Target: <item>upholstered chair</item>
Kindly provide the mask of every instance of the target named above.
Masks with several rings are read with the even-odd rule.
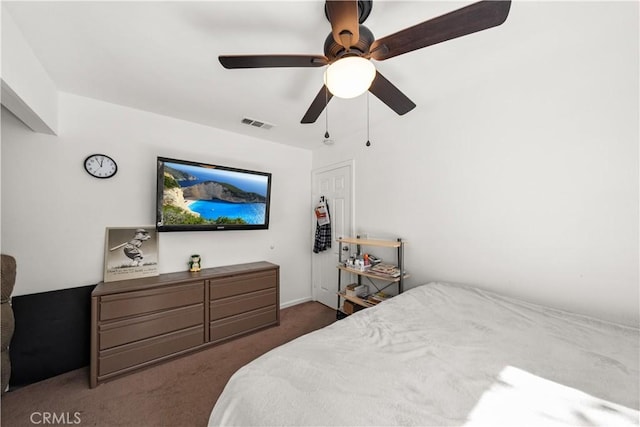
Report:
[[[1,375],[1,392],[3,393],[7,390],[11,373],[11,365],[9,353],[9,346],[14,332],[15,324],[13,312],[10,302],[11,295],[15,284],[16,272],[16,260],[12,256],[1,254],[0,278],[1,298],[0,310],[1,320],[0,328],[1,342],[1,353],[0,357]]]

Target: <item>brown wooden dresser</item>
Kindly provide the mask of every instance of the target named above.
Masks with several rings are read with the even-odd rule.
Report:
[[[91,351],[90,384],[92,388],[103,382],[132,372],[150,365],[267,327],[279,324],[279,266],[265,261],[205,269],[195,273],[189,271],[164,274],[158,276],[98,284],[92,292]]]

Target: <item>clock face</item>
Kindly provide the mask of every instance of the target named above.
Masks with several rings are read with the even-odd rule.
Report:
[[[86,158],[84,162],[84,166],[86,171],[91,175],[97,178],[109,178],[115,175],[117,171],[117,165],[115,161],[110,157],[106,155],[102,154],[93,154]]]

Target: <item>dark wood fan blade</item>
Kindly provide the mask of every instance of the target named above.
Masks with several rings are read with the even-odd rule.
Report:
[[[320,115],[325,108],[327,104],[333,96],[329,90],[324,85],[320,90],[302,119],[301,123],[305,124],[314,123]]]
[[[315,55],[227,55],[225,56],[219,56],[219,61],[226,69],[251,68],[291,67],[320,67],[328,64],[328,60],[325,56]]]
[[[377,40],[371,46],[371,57],[377,60],[383,60],[445,41],[497,26],[503,23],[507,18],[511,4],[511,0],[485,0],[470,5],[441,16],[405,29]]]
[[[347,49],[356,44],[359,39],[359,27],[358,6],[356,0],[326,0],[326,8],[327,14],[332,26],[332,33],[335,41]]]
[[[375,77],[369,90],[373,94],[398,114],[403,115],[416,107],[416,104],[414,103],[387,79],[378,72],[377,72]]]

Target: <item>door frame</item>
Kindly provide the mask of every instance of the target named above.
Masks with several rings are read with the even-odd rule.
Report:
[[[344,167],[350,167],[350,172],[351,186],[350,191],[351,195],[350,200],[351,215],[350,222],[351,224],[349,232],[352,237],[356,228],[355,223],[355,159],[350,159],[318,168],[312,170],[311,204],[312,208],[312,211],[318,202],[321,195],[316,193],[316,186],[318,182],[318,176],[323,173]],[[314,285],[316,276],[315,265],[313,258],[313,252],[311,252],[311,275],[312,297],[313,301],[317,301],[317,290]],[[316,224],[316,220],[315,215],[311,215],[311,241],[313,242],[315,238]],[[337,269],[336,271],[336,281],[337,279]]]

